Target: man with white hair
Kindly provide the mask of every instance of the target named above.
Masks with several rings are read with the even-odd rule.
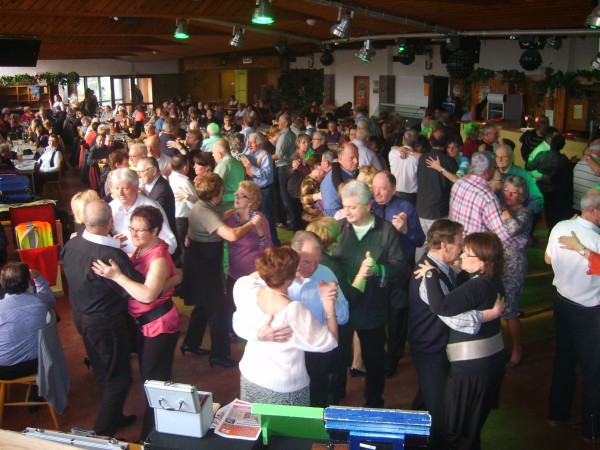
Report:
[[[415,151],[415,146],[419,133],[413,129],[409,129],[404,132],[402,146],[392,146],[388,156],[391,173],[396,177],[396,190],[399,197],[410,202],[414,206],[416,202],[418,184],[417,175],[418,162],[421,154]]]
[[[352,140],[352,143],[356,145],[359,153],[359,168],[366,165],[375,167],[379,171],[383,170],[382,166],[374,152],[366,146],[366,142],[370,136],[369,130],[361,127],[357,127],[355,139]]]
[[[125,239],[122,242],[122,249],[129,254],[135,252],[135,246],[131,243],[130,221],[132,212],[139,206],[146,205],[150,205],[159,209],[163,217],[163,225],[159,233],[159,237],[168,244],[169,249],[169,253],[173,254],[177,249],[177,242],[175,236],[170,228],[168,219],[163,209],[158,203],[139,192],[139,181],[138,174],[130,169],[125,168],[112,171],[111,182],[112,180],[112,195],[114,199],[109,204],[111,208],[113,217],[113,229],[115,234]]]
[[[220,126],[216,123],[209,123],[206,128],[209,137],[202,142],[201,151],[205,152],[209,152],[212,150],[212,146],[217,140],[221,139],[220,134]]]
[[[496,170],[492,153],[484,151],[472,154],[470,176],[461,178],[455,182],[451,190],[449,219],[463,225],[465,236],[473,233],[490,231],[496,234],[504,244],[512,242],[512,238],[504,228],[501,216],[502,212],[498,198],[490,187],[489,182],[493,177]]]
[[[219,206],[219,211],[224,212],[233,208],[235,197],[234,195],[238,188],[240,182],[245,179],[245,169],[241,162],[231,156],[229,145],[224,139],[218,139],[212,146],[212,154],[216,164],[214,172],[222,178],[224,191],[221,204]]]
[[[350,323],[357,332],[361,345],[361,351],[366,370],[365,391],[365,407],[380,408],[384,407],[383,395],[385,380],[385,326],[387,318],[388,299],[393,285],[406,283],[411,271],[411,266],[405,261],[400,235],[391,223],[370,213],[371,193],[366,183],[351,179],[341,190],[342,203],[347,217],[340,222],[341,233],[338,245],[333,252],[332,257],[339,262],[349,280],[353,280],[352,288],[360,294],[350,314]]]
[[[495,147],[498,143],[499,133],[495,125],[489,124],[484,127],[482,132],[483,134],[483,139],[479,147],[479,151],[488,151],[494,154]]]
[[[130,169],[135,171],[137,168],[137,163],[140,159],[148,156],[148,150],[145,144],[139,143],[135,143],[130,145],[128,153]]]

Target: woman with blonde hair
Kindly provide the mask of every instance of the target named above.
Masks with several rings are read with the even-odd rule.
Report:
[[[91,202],[100,199],[98,194],[95,190],[90,189],[78,192],[77,192],[72,198],[70,203],[74,218],[75,226],[75,230],[71,237],[71,238],[75,236],[85,229],[84,222],[84,210],[86,205]]]

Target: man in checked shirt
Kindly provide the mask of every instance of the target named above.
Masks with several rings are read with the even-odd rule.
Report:
[[[452,317],[437,316],[430,309],[425,284],[413,274],[409,286],[409,323],[408,336],[413,360],[419,380],[419,390],[412,404],[412,409],[428,411],[432,418],[429,448],[434,449],[445,448],[443,436],[444,393],[449,364],[446,354],[446,345],[448,341],[448,327],[469,334],[477,334],[481,324],[499,317],[505,305],[499,297],[493,309],[482,311],[471,311]],[[440,283],[445,294],[462,284],[462,276],[456,276],[453,267],[462,252],[463,236],[463,228],[461,224],[445,219],[437,219],[427,232],[428,252],[417,264],[427,261],[440,271]]]

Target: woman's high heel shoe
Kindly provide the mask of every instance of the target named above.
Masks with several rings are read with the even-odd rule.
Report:
[[[238,367],[238,362],[227,357],[215,357],[211,356],[210,358],[209,356],[209,364],[212,369],[214,365],[219,365],[225,368],[229,368]]]
[[[350,375],[352,378],[361,377],[366,375],[366,372],[355,368],[353,367],[351,367],[350,371]]]
[[[210,352],[209,350],[198,347],[193,347],[186,344],[181,344],[180,349],[183,356],[185,356],[186,351],[187,352],[198,355],[199,356],[204,356],[209,354]]]

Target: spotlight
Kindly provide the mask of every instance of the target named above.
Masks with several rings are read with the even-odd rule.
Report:
[[[360,59],[364,62],[370,63],[373,57],[376,53],[376,51],[371,46],[371,40],[366,40],[363,46],[355,56]]]
[[[244,29],[239,27],[234,26],[233,29],[232,35],[229,43],[231,46],[239,48],[243,47],[244,43]]]
[[[585,23],[585,26],[592,29],[596,29],[600,27],[600,5],[595,8],[594,9],[591,14],[587,16]]]
[[[562,46],[562,38],[557,36],[552,36],[548,38],[546,42],[549,48],[555,51],[558,51]]]
[[[396,41],[398,54],[400,54],[404,53],[407,49],[407,42],[406,38],[398,38]]]
[[[190,37],[189,34],[188,26],[187,22],[183,19],[182,21],[177,20],[176,25],[176,29],[174,33],[174,37],[177,39],[187,39]]]
[[[350,31],[352,23],[353,11],[347,10],[342,17],[342,9],[340,8],[338,15],[338,22],[332,26],[330,32],[334,35],[342,39],[347,39],[350,35]]]
[[[331,50],[329,46],[324,46],[322,49],[322,54],[320,58],[320,61],[323,66],[329,66],[333,64],[334,60]]]
[[[524,50],[539,50],[543,49],[546,43],[546,38],[543,36],[537,36],[525,35],[518,38],[520,48]]]
[[[280,37],[277,41],[275,45],[275,48],[280,55],[283,55],[287,50],[287,41],[284,37]]]
[[[596,70],[600,70],[600,52],[598,52],[596,56],[592,60],[590,63],[592,68]]]
[[[256,4],[251,21],[253,24],[268,25],[274,23],[274,20],[271,8],[270,0],[257,0]]]

